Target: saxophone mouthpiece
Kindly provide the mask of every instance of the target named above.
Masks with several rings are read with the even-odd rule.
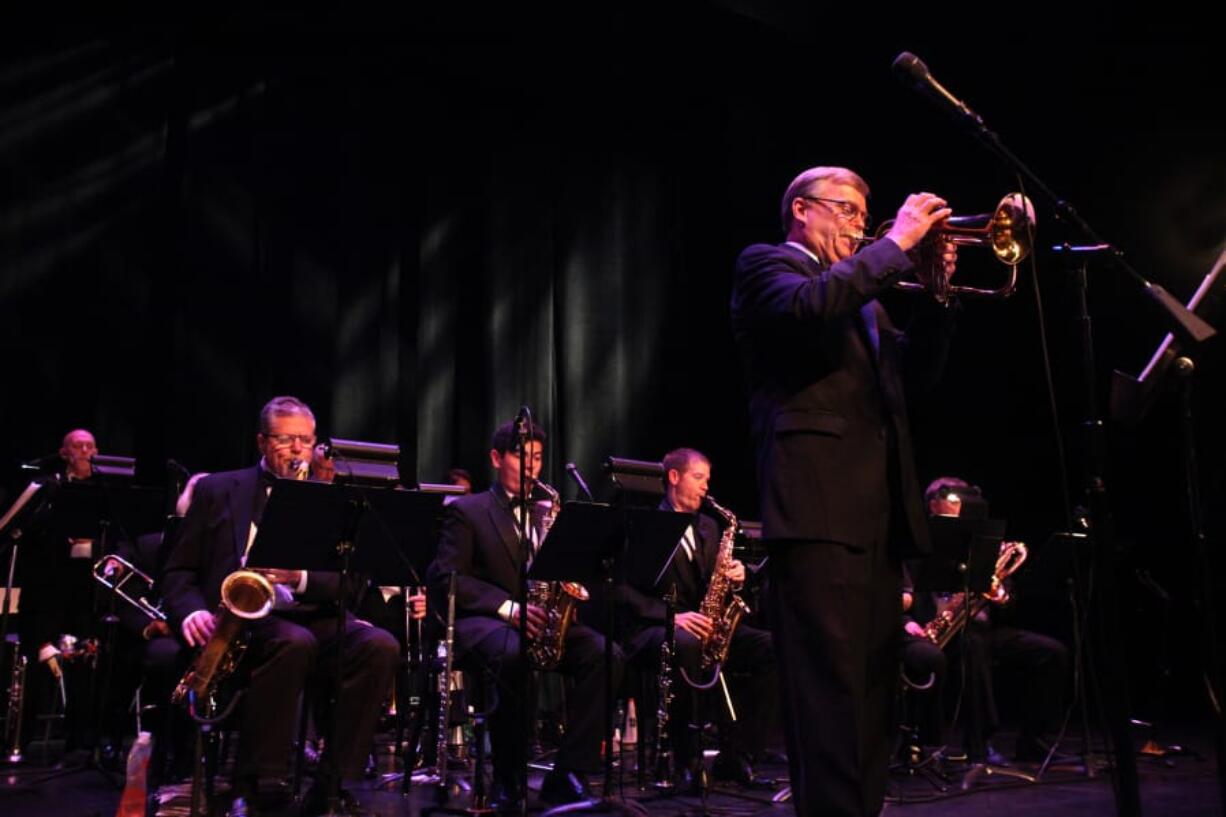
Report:
[[[310,461],[305,459],[292,459],[290,462],[290,470],[295,480],[302,481],[306,480],[309,475]]]

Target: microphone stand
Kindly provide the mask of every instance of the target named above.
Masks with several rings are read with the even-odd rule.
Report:
[[[1097,576],[1098,587],[1090,602],[1090,619],[1098,637],[1087,641],[1096,678],[1125,679],[1124,646],[1120,638],[1115,580],[1121,555],[1112,533],[1107,487],[1104,476],[1106,459],[1104,426],[1097,409],[1092,328],[1086,303],[1086,270],[1084,265],[1074,274],[1078,290],[1076,319],[1080,326],[1080,353],[1083,383],[1082,411],[1085,440],[1083,459],[1084,489],[1089,510],[1087,522],[1092,576]],[[936,82],[919,59],[904,52],[893,64],[902,79],[925,94],[937,94],[939,103],[991,153],[1020,176],[1052,204],[1057,218],[1067,223],[1092,242],[1103,245],[1115,264],[1139,284],[1164,322],[1190,346],[1216,334],[1214,328],[1188,310],[1163,288],[1145,279],[1124,260],[1122,252],[1102,239],[1069,202],[1058,195],[1009,149],[983,121]],[[1126,691],[1122,683],[1109,682],[1098,688],[1116,768],[1114,794],[1118,815],[1141,815],[1141,806]]]
[[[519,781],[518,813],[523,817],[527,815],[528,766],[529,758],[528,742],[532,731],[535,707],[531,705],[531,678],[528,643],[529,635],[527,610],[529,595],[528,568],[532,554],[531,527],[531,517],[528,504],[531,488],[528,482],[529,473],[527,447],[533,422],[530,409],[525,405],[520,410],[515,419],[515,440],[519,453],[519,483],[520,515],[519,519],[521,554],[519,569],[519,597],[521,601],[518,612],[519,624],[519,686],[523,717],[521,739],[524,745],[523,763],[518,771]]]

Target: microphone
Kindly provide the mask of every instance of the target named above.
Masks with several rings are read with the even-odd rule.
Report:
[[[531,420],[531,412],[527,405],[522,405],[517,412],[513,422],[515,433],[517,437],[524,438],[528,433],[528,427]]]
[[[589,502],[593,502],[594,498],[588,486],[574,463],[567,463],[565,466],[566,471],[574,480],[582,492],[587,498]]]
[[[948,108],[959,117],[967,119],[980,126],[984,126],[982,118],[937,81],[930,73],[924,62],[911,52],[901,52],[891,65],[897,78],[905,84],[909,84],[916,90],[932,98],[939,106]]]

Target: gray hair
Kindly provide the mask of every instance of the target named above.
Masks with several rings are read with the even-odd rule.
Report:
[[[266,402],[260,413],[259,426],[261,434],[268,434],[271,428],[271,421],[274,416],[283,416],[300,415],[308,417],[314,424],[315,418],[309,406],[299,399],[292,396],[277,396]]]
[[[829,166],[820,166],[807,169],[794,178],[785,191],[780,207],[781,224],[785,234],[792,226],[792,203],[796,198],[811,194],[818,183],[825,181],[848,185],[856,189],[867,199],[870,194],[869,186],[859,175],[847,168]]]

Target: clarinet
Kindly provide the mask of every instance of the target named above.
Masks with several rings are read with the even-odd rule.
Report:
[[[668,730],[670,708],[674,697],[673,688],[673,666],[675,658],[675,623],[676,589],[674,585],[666,597],[665,636],[660,647],[660,663],[658,679],[658,698],[655,749],[654,788],[666,791],[674,789],[675,768],[673,748]]]
[[[437,647],[437,653],[441,661],[437,684],[438,706],[439,704],[436,740],[436,775],[440,796],[445,796],[447,785],[448,734],[450,703],[450,685],[453,663],[456,580],[453,572],[449,579],[446,629],[444,638]]]
[[[3,739],[3,748],[7,750],[6,763],[15,764],[22,762],[21,730],[26,686],[27,658],[20,653],[20,641],[11,642],[11,670],[8,689],[8,696]]]

